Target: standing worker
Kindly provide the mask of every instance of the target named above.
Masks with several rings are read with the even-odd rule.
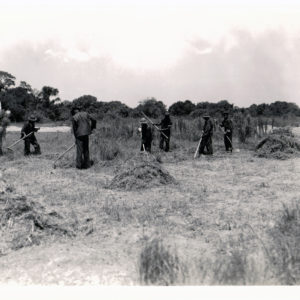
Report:
[[[151,128],[148,124],[145,118],[140,119],[141,127],[139,128],[141,133],[141,151],[144,151],[151,152],[151,146],[153,137]]]
[[[202,137],[199,149],[199,155],[203,154],[206,155],[211,155],[213,154],[212,139],[214,127],[213,123],[209,115],[207,114],[206,113],[203,117],[205,121],[205,123],[202,132]],[[204,150],[206,147],[206,151]]]
[[[77,107],[73,107],[71,111],[72,117],[72,123],[73,133],[75,137],[76,149],[76,168],[81,169],[87,169],[93,165],[93,161],[90,160],[89,151],[89,136],[96,127],[96,121],[91,115],[86,112],[82,111]]]
[[[30,144],[33,145],[34,149],[35,149],[33,153],[31,153],[37,155],[41,154],[40,146],[38,143],[34,133],[38,131],[41,128],[35,128],[35,122],[37,121],[37,117],[36,119],[35,115],[30,115],[27,122],[26,122],[22,128],[21,133],[21,138],[22,138],[27,135],[30,135],[24,139],[24,155],[26,156],[31,154],[30,149]]]
[[[224,112],[223,114],[224,118],[220,126],[224,128],[224,140],[225,148],[227,152],[230,151],[232,152],[233,145],[232,144],[233,123],[229,118],[229,114],[228,112]]]
[[[4,112],[2,111],[0,111],[0,145],[0,156],[4,155],[3,154],[2,146],[3,144],[3,139],[5,138],[6,134],[6,129],[8,125],[9,127],[10,121],[9,116],[10,118],[11,112],[8,110]]]
[[[161,132],[160,139],[160,143],[159,147],[166,152],[168,152],[169,151],[170,139],[172,122],[171,121],[169,112],[166,112],[164,118],[162,119],[160,123],[156,124],[156,125],[161,127],[160,132]]]

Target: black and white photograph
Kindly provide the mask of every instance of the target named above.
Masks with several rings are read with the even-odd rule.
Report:
[[[5,299],[11,298],[13,289],[29,287],[35,295],[35,288],[50,288],[62,299],[75,298],[81,294],[60,294],[59,288],[83,288],[97,296],[97,288],[105,288],[106,299],[116,299],[131,291],[136,293],[127,299],[149,299],[153,291],[153,299],[166,299],[165,292],[172,291],[174,300],[181,296],[187,299],[212,299],[207,292],[221,291],[228,287],[232,293],[242,290],[248,296],[257,288],[265,292],[263,299],[291,299],[299,293],[300,273],[300,2],[289,0],[267,1],[201,0],[0,0],[0,288],[8,289]]]

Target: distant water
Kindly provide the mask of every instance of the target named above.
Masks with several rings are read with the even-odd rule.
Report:
[[[41,125],[39,132],[43,132],[47,133],[52,132],[70,132],[71,130],[72,129],[68,126],[62,126],[46,127],[48,126],[42,127]],[[14,126],[8,126],[7,128],[7,132],[20,132],[22,127]]]

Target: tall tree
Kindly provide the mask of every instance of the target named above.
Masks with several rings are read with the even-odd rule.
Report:
[[[169,107],[169,110],[172,115],[182,116],[184,115],[188,115],[194,110],[196,106],[189,100],[185,100],[184,102],[180,101],[176,102]]]
[[[5,90],[15,85],[15,77],[9,73],[4,71],[0,71],[0,91],[3,90]]]
[[[57,96],[59,92],[59,90],[55,88],[48,86],[44,86],[42,89],[41,93],[40,91],[39,97],[41,98],[43,106],[46,108],[49,108],[51,104],[51,101],[54,105],[54,103],[60,100],[60,98],[58,97],[52,100],[50,98],[54,96]]]
[[[140,115],[142,111],[147,115],[150,117],[156,118],[164,114],[166,110],[166,106],[165,105],[162,101],[157,101],[155,98],[151,97],[153,98],[149,98],[142,101],[140,103],[135,109],[134,114]]]
[[[32,89],[31,85],[24,81],[20,81],[19,87],[24,89],[25,90],[29,93],[32,93]]]

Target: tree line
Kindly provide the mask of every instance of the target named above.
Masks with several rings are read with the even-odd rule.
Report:
[[[27,82],[22,81],[16,86],[16,78],[11,74],[4,71],[0,71],[0,99],[3,109],[7,109],[11,110],[12,116],[12,121],[20,122],[25,120],[30,113],[34,112],[40,121],[64,121],[70,119],[70,109],[74,104],[89,112],[94,114],[96,118],[100,119],[104,117],[109,118],[116,118],[141,117],[141,110],[150,117],[155,118],[162,116],[167,109],[166,105],[161,101],[154,98],[148,98],[141,101],[135,108],[131,108],[120,101],[100,101],[95,97],[91,95],[84,95],[71,101],[61,100],[58,89],[50,86],[45,86],[40,90],[33,88]],[[283,101],[277,101],[270,104],[263,103],[258,105],[254,104],[246,108],[241,108],[233,105],[226,100],[222,100],[216,103],[206,102],[202,102],[194,103],[189,100],[174,102],[168,109],[172,116],[196,118],[206,113],[216,117],[220,116],[223,111],[228,111],[234,114],[239,113],[253,117],[261,117],[274,118],[278,117],[287,118],[300,117],[300,108],[294,103]]]

